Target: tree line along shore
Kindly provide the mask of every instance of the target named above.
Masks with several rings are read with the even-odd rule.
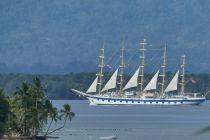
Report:
[[[22,82],[26,80],[28,81],[32,81],[33,77],[37,76],[42,81],[43,85],[46,89],[47,93],[46,93],[49,98],[55,100],[70,99],[68,100],[84,99],[71,92],[71,88],[76,89],[83,91],[86,91],[94,79],[95,77],[95,73],[70,73],[68,74],[62,74],[64,75],[58,74],[42,74],[38,75],[30,74],[0,74],[0,87],[4,89],[4,90],[7,95],[11,95],[12,91],[14,91]],[[186,77],[186,81],[185,92],[197,92],[202,93],[204,94],[210,90],[210,74],[187,74]],[[169,77],[166,79],[166,83],[173,77],[174,73],[168,72],[166,77]],[[145,81],[145,85],[149,80],[153,74],[146,74],[145,77],[147,77]],[[104,77],[105,81],[109,79],[110,75],[106,72]],[[130,77],[131,76],[125,75],[124,79],[125,83],[127,82]],[[207,99],[210,99],[210,95],[207,95]]]
[[[21,74],[0,74],[0,87],[0,138],[7,139],[41,139],[43,140],[51,137],[51,134],[64,128],[67,121],[72,119],[75,115],[71,110],[71,106],[68,104],[63,105],[63,108],[59,110],[52,104],[51,99],[81,99],[71,92],[72,87],[73,88],[85,91],[88,87],[95,77],[95,73],[79,73],[77,74],[71,73],[64,75],[49,75],[45,74],[41,75]],[[196,92],[205,93],[209,91],[210,87],[210,74],[187,74],[186,77],[186,92]],[[60,122],[57,128],[52,129],[52,124],[62,121]],[[147,78],[146,83],[151,78],[153,74],[147,74]],[[173,73],[167,73],[167,77],[170,77],[166,81],[168,81],[173,75]],[[107,72],[105,75],[105,80],[110,78]],[[131,77],[129,76],[125,76],[125,82]]]

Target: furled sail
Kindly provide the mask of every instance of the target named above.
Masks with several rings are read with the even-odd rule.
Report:
[[[98,76],[97,76],[89,88],[86,92],[87,93],[96,92],[97,84],[98,80]]]
[[[118,68],[111,77],[104,87],[101,91],[102,92],[106,91],[110,89],[116,88],[116,83],[117,85],[116,81],[117,82]]]
[[[131,88],[139,86],[138,85],[138,77],[140,69],[139,67],[137,70],[128,82],[123,89],[124,90]]]
[[[158,70],[151,80],[144,89],[143,91],[155,90],[157,87],[157,81],[159,73],[159,70]]]
[[[178,81],[179,71],[177,71],[177,72],[167,87],[164,92],[168,92],[177,90]]]

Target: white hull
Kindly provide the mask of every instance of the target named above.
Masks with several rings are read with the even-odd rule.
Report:
[[[202,103],[206,100],[205,97],[195,98],[163,98],[165,99],[157,98],[126,98],[112,97],[94,96],[86,94],[76,90],[71,90],[74,92],[83,96],[86,96],[88,99],[91,105],[198,105]]]
[[[167,99],[145,99],[123,98],[114,98],[96,97],[88,97],[89,101],[91,105],[198,105],[205,101],[205,98],[187,99],[171,99],[173,98]]]

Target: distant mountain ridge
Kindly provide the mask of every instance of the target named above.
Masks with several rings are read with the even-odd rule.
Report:
[[[123,38],[125,39],[127,58],[128,58],[138,51],[139,43],[145,36],[152,45],[150,50],[159,49],[166,42],[168,45],[168,70],[173,72],[180,62],[180,56],[185,52],[187,56],[187,60],[188,72],[193,73],[210,73],[210,65],[208,61],[210,60],[210,38],[210,20],[209,16],[210,8],[210,4],[208,0],[184,0],[180,1],[174,0],[122,0],[89,0],[85,1],[81,0],[61,0],[57,1],[47,0],[8,0],[0,2],[0,72],[5,73],[57,73],[80,72],[89,72],[97,70],[98,56],[99,50],[105,40],[106,46],[106,60],[110,59],[114,52],[119,51]],[[152,65],[160,62],[154,61],[148,64],[149,69],[154,69]],[[148,56],[152,56],[153,51],[148,50],[147,58],[150,59]],[[157,52],[156,58],[161,57],[161,52]],[[138,58],[136,55],[135,63],[138,64]],[[115,57],[119,58],[116,52]],[[111,64],[114,65],[113,61]]]

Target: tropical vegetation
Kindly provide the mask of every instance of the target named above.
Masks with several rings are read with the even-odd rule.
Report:
[[[44,139],[54,132],[59,130],[63,128],[67,122],[67,120],[71,120],[75,115],[72,111],[70,105],[68,104],[63,105],[63,108],[60,110],[53,106],[52,102],[48,98],[45,93],[46,93],[46,89],[42,84],[39,78],[35,77],[31,82],[25,81],[18,87],[16,89],[11,97],[7,97],[3,94],[3,90],[0,90],[0,114],[1,114],[0,118],[1,122],[0,126],[0,133],[5,135],[6,137],[11,138],[33,139],[37,139],[41,138]],[[57,123],[58,121],[62,121],[63,125],[57,128],[53,129],[51,128],[53,123]]]
[[[54,100],[71,99],[81,99],[81,97],[79,97],[71,92],[71,88],[77,89],[82,91],[86,91],[95,77],[95,73],[68,73],[70,74],[60,75],[52,75],[46,74],[38,75],[38,76],[42,82],[46,90],[46,94],[49,98]],[[210,90],[210,74],[187,74],[186,77],[186,86],[185,91],[188,92],[196,92],[205,93]],[[32,82],[34,81],[30,80],[36,75],[28,74],[0,74],[0,87],[4,88],[5,92],[9,95],[9,93],[13,93],[12,92],[17,89],[15,88],[22,85],[19,84],[26,80]],[[148,81],[152,75],[153,74],[148,74],[144,77],[146,77],[146,81],[144,82],[148,82]],[[169,77],[168,82],[174,73],[167,73],[167,77]],[[128,80],[130,76],[126,75],[125,76],[125,82],[128,81]],[[107,80],[110,75],[106,73],[105,76],[105,80]],[[209,100],[210,98],[210,94],[208,98]]]
[[[0,89],[0,136],[1,138],[7,129],[9,127],[7,126],[8,116],[7,114],[9,114],[9,104],[8,99],[4,94],[2,89]]]

